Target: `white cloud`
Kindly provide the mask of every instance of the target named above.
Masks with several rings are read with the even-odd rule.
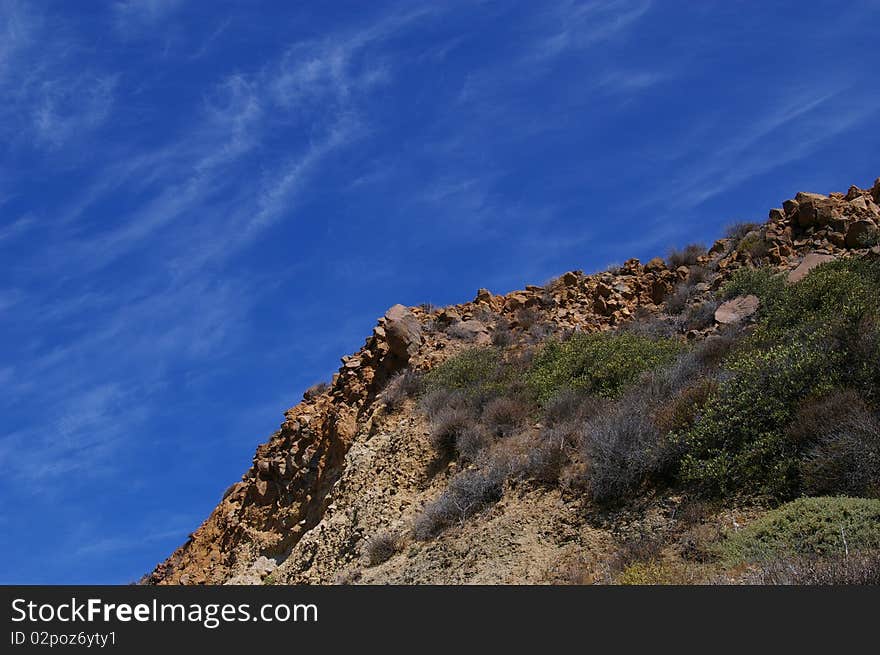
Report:
[[[103,74],[72,64],[83,45],[69,33],[65,26],[33,12],[32,6],[7,0],[0,5],[0,94],[5,98],[0,110],[0,133],[11,143],[23,148],[56,149],[71,142],[80,141],[109,117],[113,102],[117,76],[113,74]]]
[[[591,2],[583,2],[573,0],[559,3],[547,11],[548,31],[535,45],[531,55],[539,59],[547,59],[556,57],[570,51],[584,50],[597,44],[618,38],[647,13],[652,5],[651,0],[603,0]]]
[[[776,97],[768,99],[761,111],[751,116],[742,112],[735,116],[717,115],[703,125],[695,127],[694,134],[678,140],[681,145],[666,164],[663,188],[656,193],[645,195],[644,206],[662,201],[671,209],[690,209],[754,177],[803,159],[828,142],[876,116],[880,106],[853,89],[846,86],[790,85],[779,91]]]
[[[112,108],[117,77],[113,75],[98,77],[91,75],[84,75],[76,77],[46,79],[36,92],[33,120],[36,139],[39,143],[52,147],[59,147],[68,142],[73,137],[87,133],[101,125],[109,115]]]

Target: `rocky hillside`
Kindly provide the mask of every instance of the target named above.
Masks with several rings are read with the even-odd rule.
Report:
[[[694,244],[643,264],[634,258],[596,275],[573,270],[545,285],[497,296],[482,288],[471,302],[445,308],[392,306],[357,353],[346,356],[331,382],[309,390],[268,442],[258,447],[252,465],[190,538],[143,580],[148,584],[469,583],[787,581],[797,569],[800,580],[855,579],[877,567],[880,532],[863,527],[876,521],[880,478],[878,290],[880,251],[880,178],[871,189],[824,195],[801,193],[771,211],[765,223],[736,225],[709,249]],[[809,539],[781,533],[792,515],[809,527]],[[829,536],[816,527],[829,512],[834,527]],[[845,543],[845,562],[833,557]]]

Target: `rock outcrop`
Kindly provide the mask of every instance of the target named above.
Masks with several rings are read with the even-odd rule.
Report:
[[[613,539],[611,532],[578,524],[557,492],[531,492],[519,502],[507,499],[494,508],[480,529],[468,527],[447,540],[415,546],[387,566],[367,571],[360,564],[367,539],[381,531],[405,532],[415,512],[437,492],[438,481],[426,472],[429,455],[426,424],[414,410],[389,414],[379,394],[393,375],[405,368],[426,371],[467,345],[500,341],[504,332],[525,340],[539,327],[547,334],[603,330],[624,324],[638,314],[662,314],[662,305],[685,281],[689,283],[688,306],[706,303],[737,269],[760,262],[774,266],[794,283],[816,266],[837,257],[871,255],[880,221],[880,178],[869,191],[853,187],[845,195],[800,193],[770,212],[769,221],[739,242],[722,238],[690,265],[671,267],[659,257],[644,264],[633,258],[614,269],[589,275],[579,271],[568,271],[552,282],[499,296],[481,288],[473,301],[445,308],[391,306],[358,351],[341,359],[343,363],[326,389],[308,395],[287,413],[278,431],[256,450],[251,467],[227,491],[216,508],[185,542],[144,579],[151,584],[252,583],[266,581],[321,583],[360,580],[367,582],[537,582],[558,579],[560,562],[601,551]],[[755,297],[742,297],[720,305],[714,315],[716,325],[746,321],[759,307]],[[701,336],[714,333],[715,325],[696,330]],[[527,538],[520,529],[531,525]]]

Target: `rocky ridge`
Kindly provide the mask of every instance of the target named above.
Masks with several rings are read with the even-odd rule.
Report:
[[[477,525],[462,526],[458,533],[426,544],[411,544],[403,556],[372,568],[363,566],[365,542],[383,530],[404,536],[415,512],[443,486],[443,478],[425,470],[430,457],[424,421],[410,405],[391,413],[380,396],[388,380],[402,369],[428,370],[467,345],[522,341],[550,334],[611,329],[646,313],[662,315],[662,306],[697,269],[710,272],[691,287],[685,303],[694,308],[710,298],[738,268],[761,261],[788,273],[792,283],[828,259],[851,256],[880,257],[880,247],[870,240],[880,229],[880,179],[868,190],[852,187],[844,194],[800,193],[769,213],[768,221],[737,238],[721,239],[692,263],[673,267],[658,257],[644,264],[634,258],[613,269],[589,275],[571,270],[548,284],[497,296],[481,288],[473,301],[443,308],[393,306],[384,314],[360,351],[344,357],[329,386],[308,391],[302,402],[286,412],[281,428],[257,449],[251,468],[225,494],[213,512],[185,543],[143,580],[150,584],[393,582],[547,582],[564,578],[566,564],[601,554],[615,538],[613,532],[582,524],[559,491],[523,490],[519,496],[506,497]],[[705,337],[727,322],[747,321],[758,305],[747,296],[720,305],[710,326],[686,331],[689,340]],[[659,507],[646,512],[643,522],[663,521]]]

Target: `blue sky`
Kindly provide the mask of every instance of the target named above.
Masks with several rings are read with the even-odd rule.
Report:
[[[0,558],[0,583],[126,583],[154,567],[202,521],[308,385],[331,377],[340,356],[358,349],[378,316],[394,303],[439,305],[470,300],[480,286],[502,293],[574,269],[594,271],[634,255],[645,260],[691,240],[711,243],[730,221],[765,219],[767,209],[800,190],[828,192],[871,183],[880,173],[880,87],[878,80],[880,2],[691,2],[632,0],[597,2],[191,2],[164,0],[77,3],[0,0]]]

